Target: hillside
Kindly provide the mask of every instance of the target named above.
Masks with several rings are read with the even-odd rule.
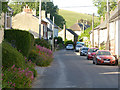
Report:
[[[59,11],[59,15],[63,16],[66,21],[67,28],[68,28],[74,24],[78,22],[76,21],[79,19],[87,19],[88,21],[92,21],[92,15],[84,14],[71,11],[65,10],[60,9]],[[97,17],[95,17],[95,22],[98,22],[99,20],[99,18]]]

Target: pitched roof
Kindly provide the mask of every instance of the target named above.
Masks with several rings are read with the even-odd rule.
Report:
[[[47,27],[47,31],[53,32],[53,30],[51,30],[51,29]]]
[[[53,21],[49,18],[46,17],[47,20],[52,24],[53,24]],[[59,27],[55,24],[54,23],[54,27],[58,28]]]
[[[78,36],[74,31],[70,29],[65,29],[68,31],[76,37],[78,37]]]
[[[74,25],[69,28],[72,29],[74,31],[78,31],[83,30],[83,24],[79,23],[75,23]],[[86,29],[91,26],[84,24],[84,29]]]

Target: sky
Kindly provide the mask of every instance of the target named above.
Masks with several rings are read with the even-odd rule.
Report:
[[[53,0],[54,4],[58,6],[60,10],[61,9],[67,10],[71,11],[73,11],[77,12],[82,13],[93,14],[94,13],[96,13],[94,14],[98,16],[97,11],[98,10],[97,7],[94,6],[92,0]],[[86,8],[86,6],[87,6],[87,7]]]

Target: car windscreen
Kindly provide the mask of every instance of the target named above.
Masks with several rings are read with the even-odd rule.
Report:
[[[90,49],[89,52],[95,52],[99,49]]]
[[[74,45],[67,45],[71,47]]]
[[[99,51],[97,55],[111,55],[111,53],[107,51]]]
[[[82,48],[82,50],[88,50],[90,48]]]
[[[80,45],[76,45],[76,47],[83,47]]]

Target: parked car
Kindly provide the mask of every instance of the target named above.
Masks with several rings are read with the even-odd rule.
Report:
[[[84,47],[80,44],[77,44],[75,48],[75,52],[78,52],[79,51],[81,47]]]
[[[89,48],[88,50],[87,59],[90,60],[88,59],[93,59],[94,56],[97,50],[100,50],[97,48]]]
[[[97,64],[95,65],[100,64],[110,64],[115,65],[116,61],[115,57],[109,52],[111,51],[105,50],[98,50],[94,56],[93,60],[93,64]]]
[[[76,42],[76,44],[86,45],[85,44],[84,42],[78,42],[80,41]]]
[[[89,48],[87,47],[82,47],[82,49],[81,47],[79,51],[80,55],[81,56],[85,55],[86,56]]]
[[[73,50],[74,48],[73,44],[69,44],[66,46],[66,50]]]

